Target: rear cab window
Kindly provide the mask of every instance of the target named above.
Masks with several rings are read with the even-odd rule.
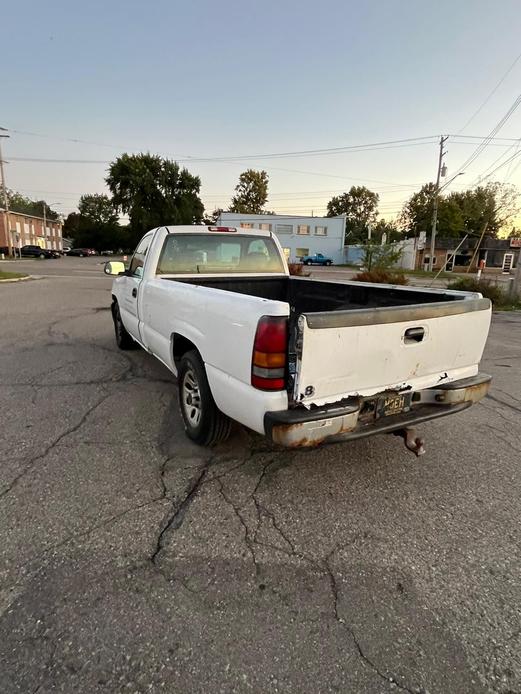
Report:
[[[270,237],[255,237],[250,235],[198,234],[171,234],[165,239],[158,262],[156,274],[160,275],[177,274],[215,274],[252,273],[256,274],[269,273],[284,273],[283,263],[276,245]]]

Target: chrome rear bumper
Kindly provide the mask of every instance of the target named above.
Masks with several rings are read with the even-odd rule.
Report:
[[[407,412],[379,418],[364,419],[361,410],[367,399],[354,397],[337,404],[309,410],[302,407],[276,412],[267,412],[264,418],[265,433],[274,443],[291,448],[316,446],[320,444],[356,439],[368,436],[396,431],[422,422],[460,412],[485,397],[490,387],[491,375],[479,374],[473,377],[414,392],[411,407]]]

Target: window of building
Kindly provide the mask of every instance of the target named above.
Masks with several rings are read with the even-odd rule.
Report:
[[[310,226],[308,225],[297,225],[297,234],[302,235],[309,235],[310,233]]]
[[[293,225],[289,224],[277,224],[276,227],[276,233],[281,234],[289,234],[293,233]]]
[[[248,229],[253,228],[253,223],[247,222],[241,222],[240,225],[241,228],[245,228]]]
[[[430,256],[427,255],[423,257],[423,261],[424,265],[428,265],[429,264]],[[434,256],[433,259],[433,267],[436,266],[436,262],[437,262],[436,256]]]
[[[298,258],[309,255],[309,248],[296,248],[296,249],[295,253]]]
[[[261,223],[259,226],[260,229],[270,231],[272,230],[272,225],[267,223]]]
[[[319,235],[323,236],[327,235],[327,227],[325,226],[315,226],[315,235]]]

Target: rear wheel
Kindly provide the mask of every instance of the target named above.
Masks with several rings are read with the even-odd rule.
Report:
[[[77,254],[80,256],[78,257],[84,257],[84,254],[82,253]]]
[[[123,350],[137,349],[137,344],[133,339],[125,328],[122,321],[118,303],[115,301],[112,307],[112,312],[117,346]]]
[[[310,260],[306,260],[305,262],[304,260],[304,264],[309,266],[310,265],[312,264]]]
[[[190,439],[203,446],[211,446],[228,438],[231,428],[231,420],[218,409],[211,393],[203,363],[197,351],[193,350],[186,353],[182,358],[179,365],[178,374],[179,402],[186,433]]]

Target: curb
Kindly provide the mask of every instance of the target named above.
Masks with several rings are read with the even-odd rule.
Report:
[[[34,278],[33,277],[29,275],[24,277],[14,278],[0,279],[0,283],[11,283],[30,280]]]

